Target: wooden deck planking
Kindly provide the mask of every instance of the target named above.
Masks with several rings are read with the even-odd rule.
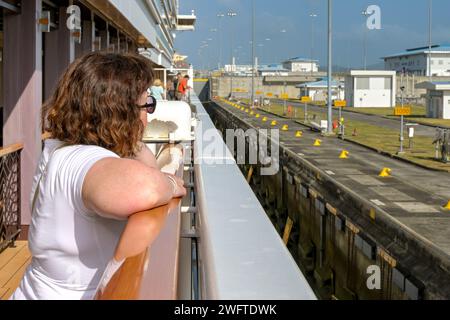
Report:
[[[0,300],[6,300],[7,298],[8,288],[0,288]]]
[[[5,300],[9,298],[19,285],[23,275],[27,267],[31,260],[31,255],[28,249],[27,241],[20,241],[16,243],[16,248],[7,248],[4,252],[0,254],[0,300]]]
[[[28,245],[26,241],[18,241],[15,243],[17,247],[12,248],[8,248],[0,254],[0,271],[13,259],[15,255],[25,247]]]
[[[7,290],[5,294],[0,299],[3,300],[7,300],[14,292],[20,284],[20,283],[25,272],[31,260],[31,256],[30,258],[13,276],[8,282],[4,288]]]

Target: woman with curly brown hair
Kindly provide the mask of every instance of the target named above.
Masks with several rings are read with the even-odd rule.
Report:
[[[153,112],[155,105],[150,101],[146,91],[153,81],[153,73],[149,61],[139,56],[102,53],[91,53],[75,61],[62,76],[53,95],[43,108],[42,117],[44,130],[51,134],[51,139],[47,140],[35,176],[32,191],[32,220],[29,233],[29,245],[32,256],[32,261],[12,299],[92,299],[104,271],[111,259],[128,217],[136,213],[167,204],[173,198],[184,196],[186,191],[181,180],[174,176],[162,173],[157,167],[156,160],[152,153],[141,141],[147,119],[147,112]],[[155,221],[155,233],[160,227]]]

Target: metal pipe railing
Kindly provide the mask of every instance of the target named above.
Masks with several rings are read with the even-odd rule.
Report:
[[[23,149],[23,144],[16,144],[0,149],[0,253],[9,246],[14,244],[21,231],[21,207],[20,203],[21,199],[21,152]]]

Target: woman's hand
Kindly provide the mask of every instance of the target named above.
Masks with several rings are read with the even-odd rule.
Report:
[[[183,197],[185,196],[187,192],[185,187],[184,186],[184,181],[180,178],[177,177],[177,176],[169,174],[166,174],[167,177],[171,183],[173,188],[173,198],[178,198]]]
[[[162,172],[174,175],[178,169],[179,169],[183,162],[183,147],[180,145],[176,145],[166,144],[163,148],[158,157],[156,161],[158,166]]]

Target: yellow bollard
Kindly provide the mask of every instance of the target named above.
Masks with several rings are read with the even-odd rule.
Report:
[[[379,177],[390,177],[391,175],[391,169],[389,168],[383,168],[379,175]]]
[[[450,210],[450,201],[446,204],[447,205],[443,207],[444,209],[449,210]]]
[[[262,120],[263,122],[267,122],[268,118],[267,120],[267,117],[263,117]]]
[[[339,158],[342,159],[348,159],[349,153],[348,151],[344,150],[343,150],[340,155]]]
[[[322,140],[318,139],[316,139],[313,146],[317,147],[321,146]]]
[[[271,123],[272,126],[276,126],[277,125],[277,121],[273,120]]]
[[[301,131],[297,131],[295,136],[299,138],[301,138],[303,134],[303,132]]]
[[[288,125],[283,125],[282,130],[283,131],[288,131]]]

